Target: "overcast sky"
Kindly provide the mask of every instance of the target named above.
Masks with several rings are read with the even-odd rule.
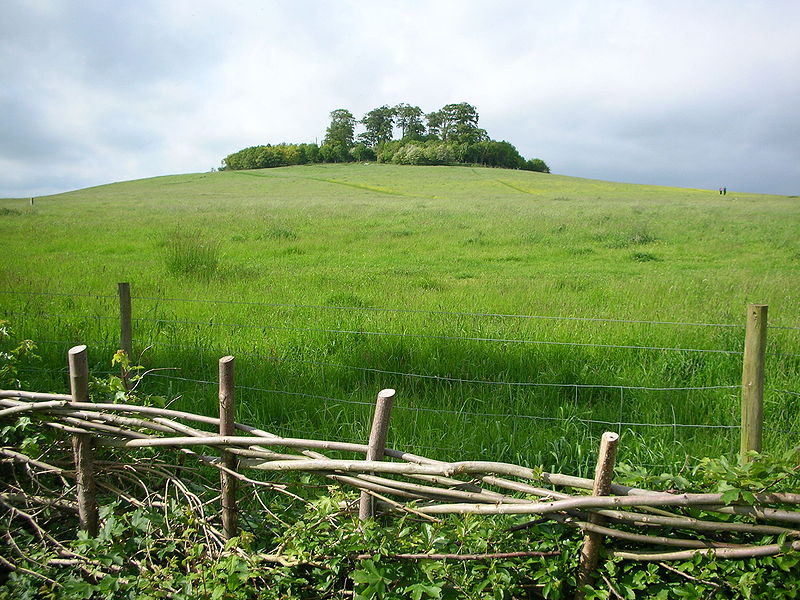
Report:
[[[478,108],[480,124],[492,138],[510,140],[526,158],[544,158],[554,173],[627,182],[800,195],[800,5],[798,1],[675,0],[665,1],[399,0],[130,1],[0,0],[0,197],[28,197],[128,179],[211,170],[228,154],[255,144],[322,141],[331,109],[348,108],[359,119],[372,108],[406,102],[430,112],[448,103],[467,101]]]

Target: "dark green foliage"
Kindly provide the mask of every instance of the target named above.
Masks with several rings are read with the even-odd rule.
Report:
[[[376,155],[373,149],[363,143],[358,143],[349,151],[354,160],[361,162],[366,161],[376,161]]]
[[[319,148],[320,154],[321,162],[335,163],[350,162],[352,159],[348,147],[338,144],[324,144]]]
[[[256,146],[244,149],[227,156],[223,161],[223,170],[241,170],[288,166],[321,162],[320,148],[315,144],[280,144],[275,146],[269,145]]]
[[[395,109],[385,105],[368,112],[360,122],[365,126],[366,131],[359,136],[359,140],[371,148],[373,148],[392,139],[395,116]]]
[[[549,167],[540,159],[525,160],[510,142],[491,140],[485,130],[478,127],[479,116],[476,108],[465,102],[445,105],[442,109],[425,115],[419,107],[401,103],[393,107],[385,105],[370,111],[359,121],[366,129],[356,140],[354,130],[356,122],[351,112],[345,109],[338,109],[330,112],[331,120],[321,147],[311,144],[292,145],[288,144],[256,146],[231,154],[223,160],[222,170],[258,169],[319,162],[334,163],[372,161],[413,165],[437,165],[468,164],[535,171],[549,173]],[[392,140],[395,125],[400,129],[400,140]],[[427,120],[427,133],[423,117]]]
[[[401,129],[401,140],[415,140],[422,139],[426,132],[425,126],[423,122],[424,112],[417,106],[413,106],[403,103],[394,106],[396,125]]]
[[[324,141],[324,145],[349,150],[354,144],[354,136],[355,118],[349,110],[345,109],[336,109],[330,113],[331,122],[326,131]]]
[[[534,171],[537,172],[550,173],[550,170],[548,166],[543,160],[536,158],[532,159],[528,159],[523,166],[519,167],[524,170]]]
[[[555,600],[573,597],[581,538],[579,530],[548,521],[515,530],[525,517],[448,516],[439,522],[427,522],[409,514],[360,523],[354,513],[341,509],[356,500],[355,493],[310,485],[314,481],[304,476],[288,483],[294,492],[317,490],[307,503],[293,502],[283,495],[271,495],[273,514],[267,514],[254,503],[242,507],[242,521],[250,527],[221,552],[212,550],[204,539],[201,525],[190,510],[173,500],[163,509],[107,504],[102,510],[103,525],[97,538],[67,536],[75,522],[53,522],[50,532],[60,538],[66,549],[93,561],[84,572],[48,562],[59,556],[23,527],[13,533],[32,560],[26,567],[50,579],[52,583],[25,572],[12,572],[0,590],[0,598],[142,598],[317,599],[346,597],[395,600],[408,598],[481,599],[545,598]],[[672,563],[645,563],[615,559],[602,559],[594,585],[583,588],[587,598],[728,599],[795,598],[800,580],[800,555],[788,549],[784,554],[767,558],[725,561],[708,556]],[[734,483],[752,489],[790,489],[796,485],[795,455],[768,461],[746,473],[728,463],[709,461],[697,469],[695,483],[704,489],[721,489]],[[491,554],[506,552],[560,552],[555,556],[512,558],[484,558],[468,561],[400,558],[400,554]],[[678,476],[649,477],[635,469],[621,468],[626,483],[656,482],[664,486],[694,487],[688,479]]]
[[[465,102],[454,104],[448,104],[438,111],[431,112],[427,116],[429,134],[444,141],[452,141],[469,144],[474,144],[488,139],[486,131],[478,127],[479,116],[475,107]]]
[[[484,140],[468,146],[466,157],[466,162],[477,164],[483,166],[510,168],[523,168],[526,164],[524,159],[513,145],[506,141],[502,141]]]
[[[22,389],[22,382],[19,378],[19,369],[40,358],[35,354],[36,346],[31,340],[14,340],[13,332],[8,321],[0,319],[0,389]]]
[[[635,252],[631,254],[631,259],[637,262],[652,262],[661,260],[657,256],[651,253],[647,252]]]

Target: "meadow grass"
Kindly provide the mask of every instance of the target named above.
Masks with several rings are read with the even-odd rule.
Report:
[[[623,433],[622,461],[668,467],[682,464],[687,456],[733,454],[738,448],[738,396],[745,305],[751,301],[770,304],[765,449],[779,451],[792,445],[800,428],[796,406],[800,384],[800,310],[800,251],[797,198],[630,185],[500,169],[352,164],[183,175],[120,183],[37,199],[33,209],[20,200],[0,200],[0,231],[8,249],[0,270],[0,312],[22,336],[39,340],[43,367],[29,373],[38,384],[63,389],[66,347],[88,342],[97,370],[106,371],[117,342],[115,283],[130,280],[134,297],[134,343],[146,366],[179,368],[155,373],[146,383],[149,390],[178,398],[176,405],[214,414],[216,360],[227,353],[237,355],[239,419],[288,435],[365,440],[375,393],[386,386],[399,390],[390,444],[446,459],[491,458],[588,473],[598,437],[607,428]],[[648,388],[717,387],[700,390]]]

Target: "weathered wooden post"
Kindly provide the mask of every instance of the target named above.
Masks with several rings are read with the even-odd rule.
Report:
[[[118,291],[120,311],[120,348],[126,352],[128,358],[132,360],[132,311],[130,289],[130,284],[126,282],[122,282],[118,284]]]
[[[391,411],[394,397],[396,393],[394,389],[384,389],[378,393],[366,457],[367,461],[379,461],[383,458],[387,436]],[[374,517],[374,507],[373,496],[362,490],[359,507],[359,517],[361,521]]]
[[[219,411],[220,415],[219,432],[222,436],[235,436],[235,398],[234,375],[234,356],[225,356],[219,360]],[[237,536],[237,528],[236,490],[237,484],[236,477],[229,472],[221,471],[221,500],[223,535],[226,540]],[[238,462],[235,455],[226,451],[221,451],[222,466],[231,471],[236,471]]]
[[[98,509],[96,495],[96,488],[93,471],[93,454],[91,438],[90,434],[73,434],[72,442],[77,484],[77,492],[80,526],[92,536],[96,536],[98,532]],[[88,386],[89,378],[87,348],[84,344],[71,348],[68,352],[71,394],[74,402],[89,402]]]
[[[132,314],[130,290],[129,283],[118,283],[118,292],[120,311],[120,347],[125,353],[129,361],[133,361],[132,354]],[[121,368],[121,379],[126,390],[130,390],[132,387],[129,380],[129,372],[123,365]]]
[[[742,378],[741,429],[740,461],[749,462],[747,451],[761,452],[762,446],[764,380],[765,372],[765,358],[768,305],[750,304],[747,309],[747,318]]]
[[[607,496],[611,487],[619,435],[614,432],[606,432],[602,435],[598,456],[592,493],[593,496]],[[580,600],[585,597],[582,587],[591,583],[597,566],[599,554],[603,540],[602,534],[591,532],[586,532],[582,546],[576,592],[576,599]],[[589,523],[600,524],[605,520],[600,515],[590,514]]]

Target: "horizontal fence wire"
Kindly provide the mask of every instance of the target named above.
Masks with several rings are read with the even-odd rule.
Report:
[[[420,407],[410,407],[396,404],[395,410],[423,413],[429,413],[496,418],[509,418],[525,420],[572,422],[579,422],[587,424],[593,424],[635,427],[722,429],[740,429],[741,425],[718,425],[667,423],[645,423],[588,419],[577,417],[550,417],[512,413],[494,413]],[[236,385],[236,389],[283,395],[295,396],[321,400],[344,404],[374,406],[374,402],[348,400],[305,393]],[[158,374],[152,374],[151,376],[163,379],[180,381],[204,385],[218,386],[218,382]]]
[[[348,311],[408,314],[424,314],[446,316],[498,318],[529,320],[559,320],[585,322],[595,322],[664,325],[731,328],[745,328],[743,324],[710,323],[610,318],[533,315],[506,313],[451,311],[359,306],[321,305],[309,304],[275,303],[235,300],[188,298],[167,298],[148,296],[131,296],[131,300],[142,300],[158,302],[170,302],[235,305],[281,308]],[[86,294],[52,293],[46,292],[1,291],[0,294],[47,296],[64,296],[106,298],[117,298],[117,295]],[[800,327],[781,327],[800,330]]]
[[[145,323],[320,333],[382,337],[392,337],[513,344],[548,345],[633,350],[685,352],[736,355],[744,355],[741,351],[731,350],[635,345],[623,345],[493,337],[436,335],[358,330],[240,324],[209,321],[197,321],[139,317],[134,322]],[[744,329],[744,324],[706,323],[585,317],[569,317],[480,312],[460,312],[377,307],[360,307],[183,298],[163,298],[133,295],[132,300],[146,301],[241,305],[312,310],[328,310],[407,314],[422,314],[458,317],[585,322],[732,328]],[[237,353],[280,362],[309,364],[378,374],[463,384],[492,385],[515,387],[548,387],[580,389],[610,389],[661,392],[738,389],[740,385],[725,385],[690,387],[662,387],[561,383],[513,382],[462,378],[395,371],[317,361],[290,360],[251,353]],[[570,418],[581,423],[637,427],[679,427],[721,429],[738,429],[740,425],[717,425],[662,423],[643,423]],[[410,410],[495,418],[516,418],[542,420],[569,420],[552,417],[498,413],[480,413],[409,407],[397,407],[403,410]],[[116,321],[119,316],[41,313],[9,311],[10,316],[38,317],[103,321]],[[238,386],[239,389],[301,397],[348,404],[371,405],[370,403],[297,392]],[[0,291],[0,294],[107,299],[118,299],[117,294],[72,294],[68,293]],[[203,384],[218,385],[214,382],[150,374],[152,376]],[[44,340],[36,343],[71,345],[72,341]],[[800,354],[767,353],[768,356],[799,358]],[[771,389],[772,392],[800,396],[798,391]],[[769,326],[769,329],[800,330],[798,326]],[[185,348],[182,346],[157,343],[151,346]],[[108,345],[110,340],[83,343]],[[210,349],[194,348],[209,353]]]
[[[35,313],[16,311],[8,311],[5,316],[18,317],[38,318],[43,317],[47,318],[70,319],[98,320],[119,321],[119,316],[112,316],[88,314],[76,314],[78,313],[67,314]]]
[[[74,293],[44,292],[23,291],[9,290],[0,290],[0,294],[5,295],[41,296],[62,297],[74,297],[107,299],[118,298],[117,294]]]
[[[745,324],[713,323],[610,318],[531,315],[509,313],[469,312],[375,307],[302,304],[282,303],[272,303],[247,301],[187,298],[163,298],[144,296],[132,296],[132,300],[145,300],[154,301],[242,305],[282,308],[330,310],[370,312],[381,312],[411,314],[425,314],[447,316],[501,318],[531,320],[560,320],[586,322],[596,322],[683,326],[731,328],[745,329]],[[800,326],[768,326],[777,329],[800,330]]]
[[[800,392],[770,388],[768,389],[773,392],[787,394],[796,396],[800,396]]]
[[[400,377],[426,379],[447,382],[519,387],[542,387],[633,390],[650,391],[684,391],[730,389],[740,389],[740,385],[691,386],[673,387],[655,387],[597,384],[553,383],[527,382],[515,382],[461,378],[386,370],[369,367],[364,367],[319,361],[312,361],[282,358],[251,352],[238,352],[235,356],[243,356],[287,364],[304,364],[361,371],[371,373],[391,375]],[[221,357],[226,353],[218,349],[201,348],[193,346],[189,349],[209,354],[213,352]],[[148,347],[159,348],[187,349],[183,346],[157,342]]]
[[[616,349],[683,352],[724,354],[731,355],[743,355],[742,351],[718,349],[707,349],[634,345],[622,345],[542,340],[533,340],[513,338],[506,338],[455,336],[372,331],[298,327],[267,325],[256,325],[207,321],[194,321],[138,317],[131,320],[138,323],[145,322],[159,324],[204,326],[260,330],[355,335],[378,337],[393,337],[417,339],[424,339],[531,345],[546,345]],[[114,316],[92,315],[28,313],[9,311],[8,316],[42,317],[51,318],[97,320],[119,320]],[[776,356],[800,356],[794,355],[776,354]]]
[[[184,325],[278,331],[296,331],[308,333],[326,333],[380,337],[392,337],[422,339],[431,339],[451,341],[465,341],[530,345],[546,345],[636,350],[663,351],[721,354],[743,356],[743,351],[716,349],[708,349],[630,345],[622,345],[541,340],[531,340],[512,338],[501,338],[415,334],[392,332],[380,332],[361,330],[347,330],[316,328],[288,327],[269,325],[255,325],[206,321],[195,321],[149,318],[133,318],[132,322],[145,322],[157,324]],[[94,315],[27,313],[9,311],[6,316],[43,317],[52,318],[117,321],[118,317],[114,316]],[[766,353],[766,356],[790,358],[799,358],[800,354],[774,353]]]
[[[281,308],[348,311],[386,313],[411,314],[422,314],[442,316],[477,317],[531,320],[560,320],[590,322],[599,322],[688,326],[734,328],[745,328],[740,324],[723,324],[669,321],[641,320],[611,318],[577,317],[530,315],[508,313],[468,312],[395,308],[358,306],[320,305],[311,305],[284,303],[262,303],[250,301],[219,300],[164,298],[141,296],[132,296],[132,300],[139,300],[242,305]]]
[[[285,390],[262,388],[236,385],[235,389],[292,396],[329,401],[344,404],[374,406],[374,402],[355,401],[301,392],[294,392]],[[148,377],[180,381],[204,385],[218,386],[218,382],[214,381],[202,380],[161,374],[151,373]]]
[[[168,298],[149,296],[131,296],[131,300],[144,300],[148,301],[211,304],[255,306],[281,308],[348,311],[409,314],[424,314],[446,316],[495,318],[529,320],[554,320],[569,321],[661,325],[700,327],[735,328],[744,329],[745,324],[692,322],[611,318],[534,315],[506,313],[430,310],[381,307],[332,305],[257,302],[253,301],[192,298]],[[8,290],[1,290],[0,294],[7,295],[38,296],[94,298],[101,299],[118,299],[118,294],[103,294],[40,292]],[[768,325],[768,329],[779,329],[800,331],[800,326]]]
[[[513,338],[503,338],[437,335],[357,330],[315,328],[274,326],[270,325],[249,325],[177,320],[165,320],[153,319],[152,321],[160,323],[206,326],[235,327],[246,329],[255,329],[275,331],[295,331],[307,333],[325,333],[379,337],[394,337],[416,339],[428,339],[454,341],[464,341],[532,345],[549,345],[579,347],[590,347],[612,349],[619,349],[708,353],[735,355],[743,355],[742,351],[714,349],[706,349],[628,345],[622,345],[541,340],[529,340]]]

